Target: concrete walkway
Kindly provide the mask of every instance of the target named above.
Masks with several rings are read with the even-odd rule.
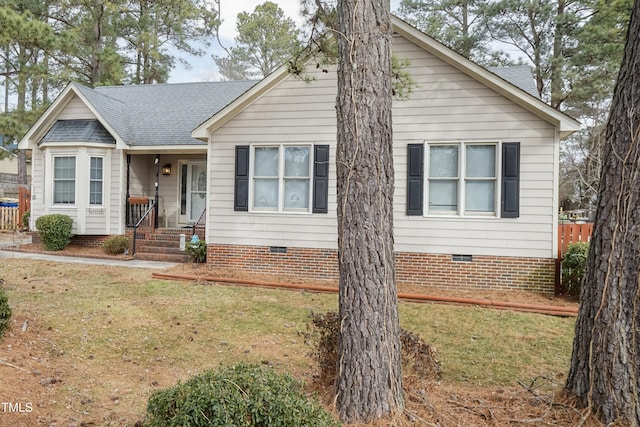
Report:
[[[19,252],[8,250],[4,250],[0,246],[0,259],[30,259],[64,263],[71,263],[97,265],[136,268],[159,269],[159,270],[171,268],[180,265],[176,263],[140,260],[121,260],[113,259],[91,258],[74,257],[23,252]]]

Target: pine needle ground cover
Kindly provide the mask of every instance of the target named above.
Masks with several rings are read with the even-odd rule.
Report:
[[[262,364],[287,372],[311,386],[315,371],[304,336],[310,314],[337,310],[337,298],[332,295],[154,280],[149,270],[79,265],[17,259],[5,261],[0,274],[13,312],[11,327],[0,344],[1,402],[29,403],[33,410],[20,413],[0,413],[0,425],[38,425],[44,423],[94,423],[98,425],[133,425],[144,418],[147,401],[153,391],[172,386],[206,370],[241,362]],[[570,356],[574,319],[484,309],[424,304],[400,303],[402,327],[415,333],[436,347],[443,372],[442,386],[453,389],[493,390],[533,383],[539,378],[545,378],[543,389],[557,390],[564,381]]]

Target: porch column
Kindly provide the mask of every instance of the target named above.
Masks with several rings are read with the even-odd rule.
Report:
[[[155,204],[154,211],[155,209],[154,222],[154,229],[158,229],[158,224],[159,202],[159,158],[160,158],[159,154],[156,154],[155,159]]]
[[[127,227],[133,225],[130,222],[130,206],[129,202],[130,196],[130,171],[131,155],[127,153],[126,160],[127,165],[126,176],[126,201],[125,199],[126,211],[125,224]]]

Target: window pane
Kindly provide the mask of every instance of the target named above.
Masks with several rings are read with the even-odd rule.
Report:
[[[309,177],[309,147],[285,147],[285,177]]]
[[[268,208],[277,209],[278,205],[278,179],[254,179],[254,208]]]
[[[101,205],[102,203],[102,181],[91,181],[90,184],[90,204],[93,205]]]
[[[467,181],[465,189],[465,210],[472,212],[494,212],[495,206],[494,199],[495,201],[495,181],[489,181],[477,180],[475,181]]]
[[[457,211],[457,181],[453,180],[438,180],[429,182],[429,210],[436,211]]]
[[[458,177],[458,146],[450,145],[446,145],[444,146],[430,146],[429,163],[429,177]]]
[[[278,158],[279,148],[275,147],[255,147],[254,168],[254,175],[262,177],[273,177],[278,176]]]
[[[307,210],[309,206],[309,179],[285,179],[284,209],[301,209]]]
[[[102,180],[103,176],[103,158],[99,157],[91,157],[90,161],[91,161],[90,179],[95,180]]]
[[[63,204],[71,204],[75,203],[75,181],[54,181],[54,203]]]
[[[75,157],[54,157],[54,179],[75,179]]]
[[[495,177],[496,151],[496,145],[466,145],[466,177]]]

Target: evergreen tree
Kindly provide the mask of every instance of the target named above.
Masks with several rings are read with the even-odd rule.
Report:
[[[276,3],[268,1],[263,4],[257,6],[251,14],[244,12],[238,14],[236,26],[238,34],[235,38],[236,45],[228,51],[228,56],[213,56],[223,78],[233,80],[264,77],[285,63],[300,50],[299,34],[294,21],[290,18],[285,17],[284,12]]]
[[[336,153],[340,332],[338,374],[335,399],[340,418],[349,423],[364,422],[401,413],[404,407],[400,353],[398,307],[396,290],[393,233],[394,170],[393,166],[391,54],[392,31],[389,0],[339,0],[337,8],[338,30],[338,82],[336,106],[337,114],[337,149]]]
[[[599,417],[605,425],[640,426],[640,320],[640,208],[640,111],[637,106],[640,95],[640,80],[637,73],[640,68],[640,0],[636,0],[632,11],[623,58],[614,92],[606,133],[606,139],[599,191],[595,225],[587,260],[587,268],[581,291],[581,303],[576,325],[571,364],[566,387],[582,404]]]

